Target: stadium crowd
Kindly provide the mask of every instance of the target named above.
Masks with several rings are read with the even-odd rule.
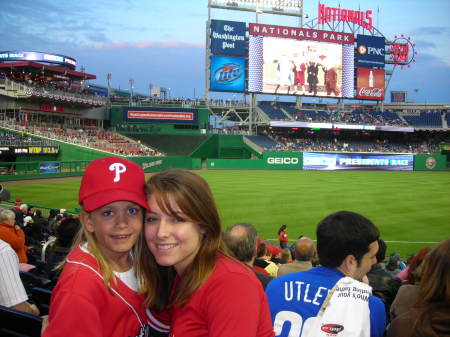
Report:
[[[0,126],[17,131],[21,132],[24,136],[16,136],[18,140],[22,138],[25,142],[33,136],[44,137],[50,140],[54,140],[63,141],[69,143],[88,147],[109,152],[115,154],[126,156],[162,156],[163,154],[158,151],[126,137],[113,131],[108,131],[94,125],[74,126],[63,125],[51,122],[42,121],[36,122],[34,121],[24,122],[18,125],[13,118],[6,118],[0,121]],[[17,143],[14,145],[21,145]]]
[[[448,142],[446,133],[432,132],[398,133],[357,131],[353,130],[350,132],[329,130],[331,131],[323,130],[317,131],[305,129],[301,129],[294,132],[283,132],[272,130],[265,131],[265,134],[276,142],[273,146],[264,149],[274,151],[315,151],[338,152],[365,152],[388,153],[431,153],[439,151],[441,143]]]
[[[5,72],[0,72],[0,83],[11,84],[14,88],[16,83],[22,87],[19,88],[31,97],[38,98],[43,98],[75,104],[85,105],[95,107],[105,106],[108,103],[106,99],[95,94],[82,87],[80,81],[76,81],[72,82],[59,79],[51,80],[51,77],[34,74],[28,74],[21,72],[13,72],[9,73]]]
[[[327,215],[316,225],[316,240],[301,235],[301,229],[281,226],[278,232],[279,241],[260,239],[255,226],[241,222],[222,230],[212,195],[206,182],[193,172],[170,168],[152,176],[145,185],[142,168],[126,160],[110,157],[94,161],[86,170],[80,186],[79,201],[82,208],[79,216],[70,215],[63,209],[50,211],[48,215],[18,199],[11,209],[4,207],[0,212],[0,312],[10,308],[31,314],[36,320],[39,315],[50,315],[44,320],[43,336],[76,335],[102,332],[106,336],[293,336],[323,336],[327,335],[408,337],[449,336],[450,327],[450,239],[445,240],[434,248],[424,247],[405,259],[394,253],[386,257],[387,246],[375,224],[360,214],[344,211]],[[151,311],[139,311],[145,304]],[[298,239],[288,241],[288,234]],[[139,288],[142,295],[133,295]]]

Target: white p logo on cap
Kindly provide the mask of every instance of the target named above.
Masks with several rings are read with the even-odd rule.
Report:
[[[115,177],[113,181],[116,182],[120,181],[120,174],[126,172],[126,167],[124,164],[120,163],[114,163],[109,166],[109,170],[111,171],[115,171]]]

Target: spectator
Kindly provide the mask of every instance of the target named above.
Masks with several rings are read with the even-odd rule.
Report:
[[[441,243],[426,256],[424,263],[422,277],[419,288],[419,300],[412,308],[392,321],[386,337],[437,337],[450,335],[450,271],[450,238]]]
[[[24,219],[28,212],[28,205],[26,204],[20,204],[19,209],[15,211],[15,219],[17,224],[22,227],[24,226]]]
[[[227,250],[222,240],[220,219],[212,193],[206,181],[198,175],[186,170],[168,169],[151,176],[147,184],[150,211],[145,215],[145,243],[141,240],[139,250],[141,277],[146,290],[146,306],[171,310],[171,336],[224,336],[270,337],[274,336],[270,321],[270,315],[266,296],[258,280],[252,271],[227,254]],[[175,279],[171,286],[163,281],[167,271],[176,273]]]
[[[391,255],[387,263],[384,268],[387,273],[393,277],[396,277],[397,274],[401,272],[401,270],[399,266],[399,258],[398,256],[394,254],[395,255]]]
[[[373,294],[383,300],[386,308],[386,312],[389,313],[390,307],[396,295],[401,284],[401,281],[397,278],[394,277],[385,271],[381,263],[385,260],[386,246],[385,242],[381,239],[378,240],[379,249],[377,255],[376,254],[377,263],[373,265],[367,276],[369,280],[369,284],[372,288]]]
[[[420,296],[419,287],[420,282],[423,275],[423,262],[427,255],[431,250],[428,246],[420,249],[419,253],[411,260],[410,267],[408,273],[407,283],[401,286],[394,300],[390,309],[391,320],[405,312],[406,312],[418,301]],[[415,282],[412,284],[408,282],[410,282]]]
[[[293,273],[278,277],[269,283],[266,290],[271,311],[274,329],[278,335],[282,337],[295,335],[303,337],[318,336],[323,334],[322,325],[332,323],[334,327],[342,329],[350,336],[363,336],[380,337],[384,335],[386,319],[385,309],[381,299],[371,295],[371,288],[366,284],[360,282],[376,261],[375,257],[378,250],[378,241],[379,231],[370,220],[357,213],[342,211],[328,216],[319,223],[317,229],[317,249],[321,266],[302,272]]]
[[[425,258],[432,249],[429,247],[424,247],[419,250],[419,251],[411,260],[408,266],[408,269],[406,278],[406,282],[409,284],[417,284],[420,279],[420,267]]]
[[[8,210],[2,210],[0,213],[0,238],[11,246],[17,254],[20,263],[28,263],[27,252],[28,248],[25,244],[25,235],[24,231],[20,227],[20,226],[15,224],[15,212]]]
[[[0,239],[0,305],[2,305],[17,310],[37,315],[39,315],[39,310],[36,305],[28,302],[28,297],[27,295],[19,274],[19,261],[17,255],[8,243]]]
[[[132,250],[141,232],[144,214],[143,210],[148,207],[146,196],[144,192],[145,180],[144,172],[140,166],[123,158],[107,157],[92,161],[86,169],[81,181],[79,195],[79,203],[82,208],[80,216],[82,227],[74,247],[66,259],[56,286],[53,290],[49,315],[49,324],[43,333],[42,337],[67,336],[143,336],[151,333],[146,323],[150,320],[162,329],[163,325],[155,320],[156,313],[147,315],[143,303],[144,298],[138,292],[138,282],[135,274]]]
[[[272,257],[272,249],[277,247],[275,247],[267,246],[266,244],[262,243],[261,243],[257,253],[257,258],[255,261],[255,265],[262,268],[270,275],[274,277],[278,276],[277,275],[278,267],[275,263],[271,261]]]
[[[291,252],[289,248],[285,248],[281,253],[280,259],[280,263],[283,264],[289,264],[293,262],[292,260],[292,256]]]
[[[69,252],[73,244],[75,238],[81,226],[79,219],[75,218],[69,218],[62,221],[60,225],[57,229],[56,236],[56,240],[50,249],[46,261],[52,271],[50,277],[54,281],[59,274],[59,270],[55,270],[55,267],[64,260],[64,259]]]
[[[57,222],[56,217],[58,213],[58,210],[54,209],[52,209],[49,211],[48,224],[49,230],[50,234],[56,233],[55,232],[55,223]]]
[[[308,270],[312,268],[312,260],[315,254],[315,248],[314,243],[309,237],[303,237],[298,239],[294,247],[295,261],[292,263],[281,265],[278,270],[277,276],[285,275],[291,273]]]
[[[257,247],[257,231],[253,225],[245,223],[239,223],[228,228],[223,234],[224,242],[237,259],[252,268],[253,268],[253,264],[256,257]],[[260,281],[265,289],[267,285],[273,278],[273,277],[258,272],[254,270],[257,277]]]
[[[280,246],[282,249],[287,248],[288,242],[287,229],[287,225],[283,225],[279,228],[278,232],[279,242]]]
[[[42,216],[42,211],[38,209],[37,209],[34,214],[33,219],[34,222],[32,228],[31,234],[33,238],[36,242],[40,242],[45,240],[46,238],[46,234],[48,231],[48,220]]]

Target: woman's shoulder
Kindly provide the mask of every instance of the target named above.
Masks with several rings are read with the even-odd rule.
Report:
[[[216,281],[221,282],[226,281],[230,281],[234,279],[241,280],[241,281],[248,280],[251,282],[257,281],[255,274],[250,267],[239,261],[233,258],[219,254],[216,259],[216,266],[213,272],[208,281],[214,282]]]

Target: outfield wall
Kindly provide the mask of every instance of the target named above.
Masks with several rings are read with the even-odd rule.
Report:
[[[77,176],[81,176],[84,172],[86,167],[92,160],[84,161],[59,161],[41,162],[37,161],[33,162],[0,162],[0,182],[8,181],[32,179],[60,178]],[[142,167],[146,173],[159,171],[169,167],[174,167],[192,170],[201,169],[201,160],[196,158],[186,157],[132,157],[128,159],[137,163]]]
[[[207,169],[254,169],[277,170],[302,170],[302,152],[265,152],[261,160],[243,159],[207,159],[206,165]]]
[[[414,160],[414,171],[445,171],[450,169],[450,168],[447,168],[447,158],[445,155],[437,154],[421,154],[419,155],[415,155]]]
[[[446,156],[438,154],[428,155],[411,155],[339,153],[264,152],[261,159],[237,159],[207,158],[205,168],[210,169],[255,170],[384,170],[407,171],[450,171],[447,167]],[[89,163],[95,158],[89,160],[67,161],[44,161],[0,162],[0,182],[18,180],[81,176]],[[186,156],[173,156],[169,157],[135,157],[127,158],[141,165],[146,173],[160,171],[169,167],[174,167],[192,170],[201,169],[203,159]],[[218,149],[215,143],[218,139],[214,139],[211,148]]]

